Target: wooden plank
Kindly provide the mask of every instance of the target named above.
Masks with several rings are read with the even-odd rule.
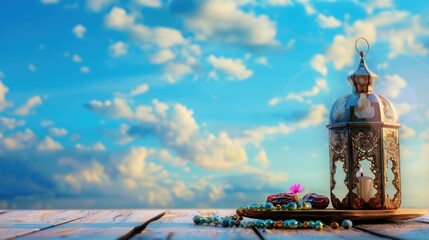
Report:
[[[104,239],[116,239],[124,235],[135,227],[141,225],[150,218],[164,211],[162,210],[91,210],[92,214],[86,216],[75,221],[52,228],[41,231],[25,236],[26,239],[35,238],[60,238],[78,238],[85,239],[89,238]]]
[[[356,226],[355,228],[375,234],[377,234],[388,237],[392,239],[420,239],[424,240],[428,239],[429,233],[429,224],[421,222],[413,221],[401,221],[401,222],[381,224],[364,224]]]
[[[16,237],[23,236],[28,234],[46,229],[66,223],[72,221],[76,220],[85,216],[90,213],[89,211],[79,210],[66,210],[68,211],[60,210],[13,210],[0,215],[0,239],[8,239]]]
[[[195,225],[192,220],[193,216],[197,214],[204,216],[211,216],[215,215],[224,216],[229,216],[235,214],[235,210],[219,210],[215,209],[211,210],[200,210],[191,209],[187,210],[170,210],[160,219],[148,225],[146,229],[140,234],[134,237],[133,240],[136,239],[211,239],[258,239],[257,235],[250,229],[238,228],[228,228],[216,227],[212,225],[209,226],[205,225]]]

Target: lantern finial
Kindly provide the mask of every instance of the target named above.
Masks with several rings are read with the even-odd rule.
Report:
[[[348,76],[348,80],[352,87],[354,93],[372,93],[373,91],[373,85],[376,80],[377,80],[378,76],[369,69],[366,64],[364,57],[366,53],[368,53],[369,49],[369,45],[368,41],[364,38],[358,38],[355,43],[355,48],[361,57],[359,65],[356,71],[352,73]],[[363,40],[367,43],[367,48],[365,52],[363,51],[359,51],[357,45],[358,44],[359,40]]]

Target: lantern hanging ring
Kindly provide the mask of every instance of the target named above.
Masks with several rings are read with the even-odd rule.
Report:
[[[363,53],[366,54],[370,51],[369,50],[370,46],[368,42],[365,38],[361,37],[357,38],[359,39],[356,39],[355,43],[355,47],[356,51],[360,54],[361,51],[358,50],[357,43],[360,41],[358,40],[363,40],[365,41],[367,45],[367,50]]]

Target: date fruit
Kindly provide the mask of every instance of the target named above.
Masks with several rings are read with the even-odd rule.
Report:
[[[328,207],[329,203],[329,198],[323,195],[315,193],[308,193],[310,194],[306,194],[303,198],[303,201],[311,203],[313,209],[324,209]]]
[[[278,205],[287,204],[291,202],[297,203],[300,201],[300,197],[299,196],[295,194],[283,193],[279,193],[277,194],[273,194],[268,196],[266,202],[270,202],[274,205],[280,204]]]

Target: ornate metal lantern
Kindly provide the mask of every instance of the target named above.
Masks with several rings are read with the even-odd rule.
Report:
[[[398,130],[400,126],[395,108],[386,98],[378,94],[373,93],[373,85],[378,76],[369,70],[364,59],[364,52],[358,51],[356,45],[359,39],[354,44],[361,57],[358,69],[347,77],[353,89],[353,93],[339,98],[334,104],[331,110],[328,128],[329,132],[330,150],[330,169],[331,201],[335,209],[395,209],[399,208],[401,201],[399,139]],[[361,171],[366,166],[366,172]]]

